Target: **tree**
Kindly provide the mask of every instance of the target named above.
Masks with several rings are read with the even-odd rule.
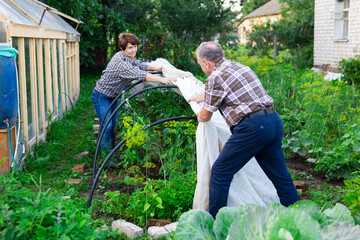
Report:
[[[250,49],[249,54],[250,55],[265,56],[272,57],[270,56],[269,55],[269,50],[273,48],[273,45],[274,33],[272,29],[271,23],[269,21],[261,25],[254,25],[251,32],[248,33],[248,38],[249,40],[247,44],[246,43],[246,48]]]
[[[270,1],[271,0],[241,0],[241,2],[242,10],[241,8],[242,17],[244,17],[253,11],[266,3]]]
[[[103,68],[105,64],[109,45],[113,49],[117,48],[117,36],[122,32],[135,30],[141,28],[136,25],[141,21],[141,19],[146,17],[148,13],[153,11],[154,4],[152,4],[152,0],[68,0],[43,0],[44,3],[59,10],[60,11],[82,21],[77,30],[81,33],[80,50],[80,60],[82,68],[91,69],[95,67]],[[103,57],[99,66],[96,66],[95,60],[99,56]],[[69,23],[74,26],[74,23],[70,22]]]
[[[274,24],[279,41],[287,47],[290,48],[301,48],[309,44],[313,44],[314,34],[314,0],[280,0],[281,6],[281,11],[282,17],[279,21]]]
[[[290,50],[290,54],[294,56],[293,61],[300,67],[311,66],[313,63],[313,51],[314,29],[314,0],[280,0],[281,5],[281,9],[282,19],[281,19],[273,25],[274,30],[279,42],[286,48]]]
[[[228,8],[223,8],[223,0],[160,0],[159,3],[158,16],[162,24],[168,31],[172,32],[175,37],[180,39],[189,40],[196,43],[209,39],[219,33],[226,32],[233,28],[230,21],[235,18],[235,14]]]

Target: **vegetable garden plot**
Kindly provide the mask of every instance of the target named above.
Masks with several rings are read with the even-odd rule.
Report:
[[[119,124],[117,128],[117,143],[125,138],[129,139],[123,147],[116,154],[122,159],[115,163],[116,169],[107,168],[100,178],[98,194],[104,194],[104,199],[94,202],[96,214],[108,214],[115,215],[143,226],[147,223],[147,218],[159,218],[174,221],[184,212],[191,208],[196,179],[195,152],[195,136],[196,122],[187,120],[168,122],[143,131],[139,131],[143,126],[160,119],[187,114],[192,115],[191,109],[183,98],[170,90],[159,91],[149,92],[129,102],[128,106],[119,113]],[[171,110],[168,106],[172,106]]]

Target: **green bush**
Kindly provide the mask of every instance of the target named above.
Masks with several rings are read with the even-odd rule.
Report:
[[[167,34],[160,32],[153,32],[149,37],[148,35],[145,45],[145,54],[144,58],[149,59],[155,60],[157,58],[164,58],[167,60],[177,68],[186,71],[188,71],[194,74],[201,74],[201,70],[200,66],[196,63],[196,56],[194,52],[197,46],[191,42],[180,39],[171,38]]]
[[[244,65],[249,67],[257,74],[259,78],[266,79],[268,79],[270,75],[269,76],[270,72],[276,69],[276,65],[274,61],[268,57],[266,56],[265,56],[261,58],[254,57],[250,57],[246,54],[244,49],[240,48],[236,49],[237,48],[233,48],[231,49],[224,49],[224,53],[226,58],[232,61],[237,62]]]
[[[350,84],[359,84],[360,82],[360,55],[358,55],[353,58],[348,59],[344,59],[339,62],[339,66],[338,69],[342,72],[343,76],[342,75],[342,80]]]
[[[189,172],[182,175],[177,175],[168,181],[161,179],[157,180],[147,179],[147,181],[142,183],[142,185],[132,193],[120,193],[120,191],[108,192],[105,193],[105,198],[95,202],[96,209],[107,214],[118,215],[122,218],[141,226],[145,226],[147,218],[164,219],[172,221],[177,221],[181,214],[192,208],[192,201],[194,194],[196,182],[196,176],[195,172]]]
[[[49,190],[45,192],[33,192],[32,190],[23,188],[14,178],[10,179],[4,176],[0,176],[0,238],[3,239],[100,239],[106,237],[107,233],[101,232],[96,232],[90,218],[90,214],[84,207],[84,205],[73,200],[58,196],[53,196]]]
[[[359,175],[350,180],[346,180],[344,181],[345,185],[344,192],[344,202],[348,205],[351,212],[355,215],[357,214],[358,216],[360,213],[360,177]]]

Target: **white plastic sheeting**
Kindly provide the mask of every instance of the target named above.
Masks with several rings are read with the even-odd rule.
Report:
[[[208,211],[209,199],[209,188],[211,167],[219,155],[220,149],[226,142],[231,134],[230,130],[220,113],[217,110],[213,115],[210,121],[199,123],[196,133],[197,169],[197,182],[193,204],[193,209],[202,209]],[[230,188],[227,206],[237,206],[250,203],[263,206],[272,202],[280,202],[276,193],[276,189],[257,163],[254,157],[234,176]],[[176,79],[174,84],[178,86],[182,95],[186,100],[193,96],[204,92],[204,84],[198,80],[190,73],[177,69],[164,59],[158,59],[150,64],[154,66],[164,66],[163,73],[165,77]],[[196,113],[201,110],[202,105],[194,102],[190,102],[191,109]]]

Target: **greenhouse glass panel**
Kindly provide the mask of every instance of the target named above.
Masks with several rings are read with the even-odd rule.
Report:
[[[45,46],[46,48],[44,39],[42,42],[43,48],[42,54],[43,62],[43,73],[44,89],[44,93],[43,91],[44,97],[45,118],[45,122],[47,122],[48,112],[47,99],[46,90],[47,92],[46,77],[46,68],[45,48]]]
[[[30,73],[30,63],[29,38],[24,38],[25,52],[25,58],[26,78],[26,86],[27,100],[27,104],[28,124],[28,131],[29,141],[35,137],[35,130],[33,125],[32,106],[31,102],[32,96],[31,86]]]
[[[63,73],[64,79],[63,77],[64,83],[64,93],[65,101],[66,111],[68,110],[70,105],[69,98],[68,84],[67,83],[68,76],[66,72],[67,69],[65,68],[70,67],[66,65],[66,60],[65,45],[63,42],[61,45],[62,49],[63,59]]]
[[[44,7],[39,5],[34,2],[26,0],[13,0],[13,2],[25,11],[33,18],[39,22],[40,22],[42,16],[43,16],[43,18],[41,22],[41,23],[45,28],[70,33],[75,33],[80,34],[63,20],[54,13],[50,11],[47,11]],[[43,15],[44,11],[46,11],[45,12],[44,16]]]
[[[8,18],[13,22],[17,24],[24,25],[32,26],[36,27],[39,26],[30,19],[23,13],[17,9],[10,3],[6,0],[2,1],[0,1],[0,13]]]
[[[37,84],[36,83],[37,93],[37,97],[36,102],[38,111],[37,112],[39,134],[40,136],[43,132],[42,126],[41,111],[44,109],[40,109],[40,94],[41,94],[39,86],[40,85],[40,81],[39,74],[42,74],[38,72],[38,68],[36,67],[36,73],[35,80]],[[42,54],[39,56],[37,53],[38,47],[38,41],[35,41],[35,46],[36,53],[35,55],[36,57],[35,62],[37,66],[38,63],[38,58],[42,58]]]
[[[60,44],[59,40],[56,40],[57,54],[57,60],[58,82],[58,96],[56,96],[56,98],[58,102],[58,116],[60,117],[62,116],[63,108],[62,109],[61,93],[62,89],[61,88],[60,65]]]
[[[20,126],[19,137],[18,134],[18,129],[19,125],[17,122],[16,127],[16,135],[18,138],[18,146],[16,154],[17,155],[17,159],[19,159],[24,149],[24,145],[19,146],[21,145],[19,143],[23,143],[24,142],[23,138],[23,124],[20,124]],[[18,50],[18,39],[17,37],[13,37],[12,40],[12,46],[13,48]],[[16,67],[18,71],[19,62],[18,57],[16,57]],[[19,123],[19,120],[22,121],[21,117],[23,116],[19,115],[18,114],[17,120]],[[20,92],[18,88],[18,96],[20,97],[21,92]],[[19,84],[19,78],[17,75],[17,80]],[[20,101],[19,103],[19,108],[20,106]],[[19,86],[18,84],[17,86]]]

